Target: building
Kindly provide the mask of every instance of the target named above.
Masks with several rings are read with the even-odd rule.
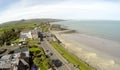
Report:
[[[38,38],[38,34],[37,30],[31,30],[32,39],[34,39]]]
[[[0,58],[0,70],[27,70],[29,67],[29,56],[30,58],[29,54],[29,50],[27,48],[24,48],[15,50],[16,52],[13,54],[9,55],[5,55]],[[27,68],[26,66],[27,64]]]
[[[29,56],[26,56],[30,53],[28,52],[23,52],[25,53],[21,52],[23,53],[19,53],[16,58],[14,62],[13,63],[13,70],[29,70],[30,69],[29,60]]]
[[[5,55],[1,57],[0,62],[0,70],[10,70],[11,68],[11,60],[10,62],[11,58],[12,60],[11,55]]]
[[[28,38],[29,39],[34,39],[38,38],[38,33],[36,29],[32,30],[26,31],[22,31],[20,34],[20,41],[24,41]]]
[[[10,70],[11,68],[11,63],[4,60],[5,61],[1,60],[0,61],[0,70]]]
[[[32,38],[31,31],[23,31],[20,33],[21,37],[26,38],[30,38],[31,39]]]
[[[20,41],[25,41],[28,37],[25,35],[20,35]]]
[[[20,34],[20,41],[25,41],[27,38],[32,39],[31,31],[22,31]]]

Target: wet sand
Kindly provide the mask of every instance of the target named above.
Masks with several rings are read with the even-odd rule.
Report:
[[[99,38],[95,37],[87,36],[89,35],[79,34],[79,35],[75,33],[69,34],[61,34],[60,32],[52,31],[52,33],[56,35],[56,36],[64,45],[64,46],[67,50],[75,55],[81,59],[86,62],[90,65],[94,67],[98,70],[120,70],[119,57],[119,53],[116,53],[120,51],[120,49],[114,49],[117,47],[118,47],[119,44],[112,41]],[[111,54],[106,54],[109,53]],[[111,48],[112,46],[113,48]],[[112,51],[114,52],[111,52]]]

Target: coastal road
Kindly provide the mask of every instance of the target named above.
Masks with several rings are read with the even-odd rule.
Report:
[[[44,49],[45,53],[49,55],[49,53],[53,53],[51,54],[53,55],[49,56],[51,60],[56,67],[56,70],[74,70],[71,64],[65,59],[64,58],[56,49],[52,47],[50,43],[48,42],[46,38],[44,38],[44,39],[41,43],[42,48]]]

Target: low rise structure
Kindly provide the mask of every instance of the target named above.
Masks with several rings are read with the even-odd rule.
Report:
[[[29,50],[22,48],[24,49],[20,49],[22,50],[17,53],[12,54],[8,55],[5,55],[0,58],[0,70],[28,70],[26,68],[26,64],[28,69],[29,67],[29,56],[30,58],[29,54]]]
[[[25,41],[28,37],[30,39],[34,39],[38,38],[38,33],[36,29],[32,30],[26,31],[22,31],[20,34],[20,41]]]
[[[11,63],[6,61],[0,60],[0,70],[10,70],[11,68]]]
[[[37,30],[31,30],[32,39],[34,39],[38,38],[38,34]]]

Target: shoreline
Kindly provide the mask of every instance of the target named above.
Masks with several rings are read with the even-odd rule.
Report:
[[[98,54],[95,49],[91,49],[90,47],[85,45],[86,44],[78,43],[74,42],[76,41],[72,41],[68,39],[67,39],[63,36],[61,35],[64,35],[60,33],[64,31],[52,31],[53,34],[64,44],[64,48],[66,49],[70,52],[75,55],[79,58],[87,63],[91,66],[97,69],[98,70],[116,70],[120,69],[120,65],[119,64],[115,64],[117,63],[112,59],[111,60],[108,56],[107,58],[103,56],[107,56],[106,55],[102,56],[104,55],[100,56],[99,52]]]

